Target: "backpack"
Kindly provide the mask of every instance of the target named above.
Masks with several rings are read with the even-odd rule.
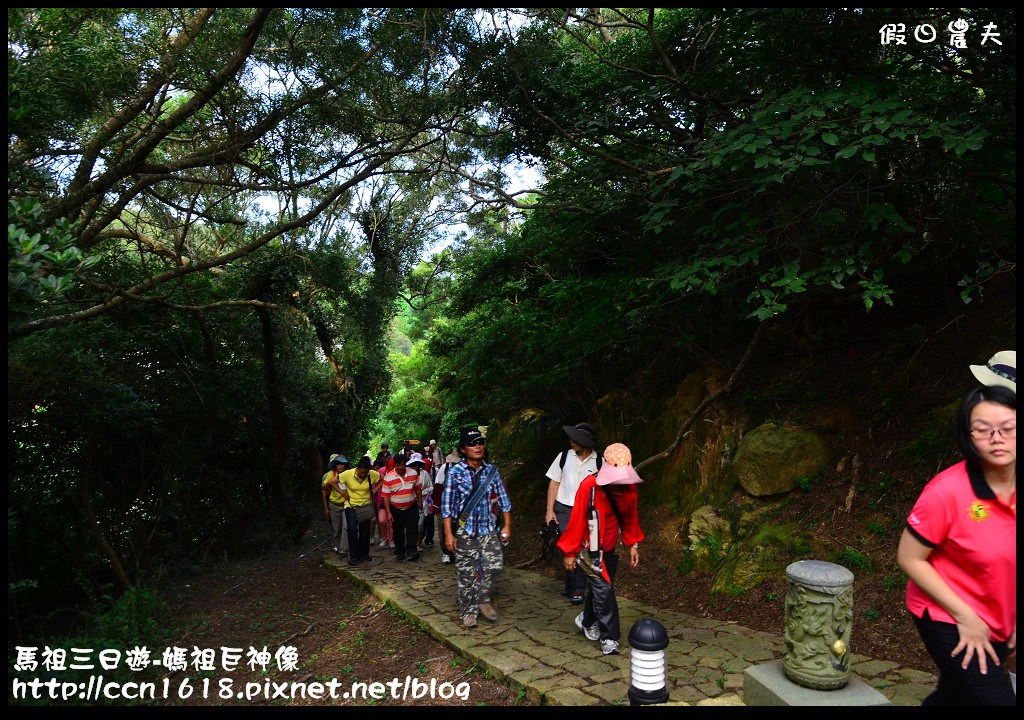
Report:
[[[564,466],[566,462],[568,453],[571,448],[567,448],[561,453],[559,463],[559,468],[564,470]],[[603,456],[598,453],[596,459],[596,467],[599,472],[601,468],[603,463]],[[594,451],[596,454],[596,449]]]

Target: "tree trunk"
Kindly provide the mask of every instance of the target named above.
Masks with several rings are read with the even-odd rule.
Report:
[[[113,571],[122,591],[126,591],[131,588],[132,584],[118,554],[105,537],[100,523],[93,506],[92,495],[95,476],[95,458],[96,444],[93,430],[89,430],[87,441],[86,451],[79,482],[75,494],[76,501],[85,521],[86,527],[97,549],[109,559]]]
[[[267,469],[267,495],[272,504],[277,504],[289,524],[300,521],[300,515],[292,500],[284,491],[283,482],[284,465],[290,437],[285,409],[279,384],[279,375],[275,360],[276,354],[276,341],[273,323],[268,308],[256,307],[255,311],[260,321],[264,343],[263,351],[264,375],[272,435],[271,454]]]

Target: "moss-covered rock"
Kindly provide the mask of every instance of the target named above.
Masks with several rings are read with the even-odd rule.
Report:
[[[716,576],[712,588],[712,593],[727,594],[736,594],[748,591],[762,582],[783,577],[791,556],[790,548],[793,540],[794,527],[789,524],[764,526],[759,528],[748,538],[734,544]]]
[[[831,457],[831,452],[822,439],[814,433],[766,424],[751,431],[742,440],[730,468],[730,473],[746,492],[756,497],[770,496],[791,491],[801,477],[814,477],[825,468]]]
[[[733,533],[728,521],[718,515],[715,509],[709,505],[698,508],[691,516],[689,524],[689,539],[690,567],[699,572],[714,570],[727,555],[733,543]]]

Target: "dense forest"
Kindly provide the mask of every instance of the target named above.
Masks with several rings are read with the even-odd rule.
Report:
[[[711,363],[732,370],[758,341],[788,347],[795,362],[817,363],[851,328],[900,310],[944,328],[996,287],[1015,286],[1015,12],[1010,9],[489,9],[13,8],[8,10],[8,638],[34,637],[40,627],[65,627],[153,584],[182,560],[229,558],[253,551],[259,537],[299,538],[308,530],[320,475],[330,453],[359,454],[383,440],[435,437],[449,448],[463,423],[500,427],[530,410],[539,437],[562,424],[593,417],[601,399],[625,388],[643,389],[642,403],[657,407],[687,374]],[[995,320],[986,344],[962,349],[968,362],[1015,346],[1015,310]]]

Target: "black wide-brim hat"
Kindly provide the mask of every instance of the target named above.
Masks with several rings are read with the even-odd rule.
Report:
[[[563,426],[563,429],[572,440],[585,447],[590,448],[595,448],[597,444],[596,432],[592,426],[586,423],[580,423],[574,426]]]

